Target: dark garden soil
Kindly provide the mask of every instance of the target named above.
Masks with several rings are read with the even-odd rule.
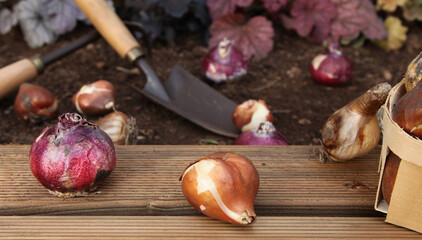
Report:
[[[321,46],[299,37],[294,33],[281,29],[276,33],[274,50],[265,59],[258,61],[251,61],[248,74],[244,79],[219,85],[208,83],[213,87],[239,104],[248,99],[262,99],[266,101],[275,116],[275,126],[281,132],[295,145],[319,145],[320,130],[326,120],[333,112],[378,83],[386,81],[393,85],[400,81],[408,64],[422,49],[422,26],[410,26],[407,43],[401,50],[387,53],[368,41],[362,48],[345,47],[345,51],[354,63],[355,70],[351,82],[346,86],[335,88],[318,85],[311,78],[308,68],[310,60],[321,50]],[[127,62],[119,57],[105,41],[101,39],[75,52],[69,56],[49,66],[42,75],[38,76],[32,83],[45,87],[58,96],[60,113],[75,111],[71,99],[73,94],[84,84],[101,79],[105,79],[113,83],[116,89],[117,109],[136,118],[139,131],[138,144],[207,144],[209,139],[215,140],[220,144],[231,144],[233,139],[214,134],[188,121],[151,101],[133,90],[129,85],[140,86],[140,76],[133,71]],[[197,34],[187,36],[179,35],[172,46],[156,42],[152,46],[153,57],[152,62],[160,78],[166,79],[172,66],[178,64],[203,80],[201,72],[201,62],[208,49],[201,42],[201,36]],[[39,124],[31,124],[19,120],[14,113],[13,105],[16,92],[0,100],[0,144],[31,144],[37,135],[46,127],[56,123],[56,118]],[[8,34],[0,37],[0,66],[4,66],[25,57],[46,53],[66,44],[89,30],[85,27],[79,27],[76,31],[61,37],[58,42],[35,50],[28,48],[18,28]],[[97,119],[89,116],[91,122]]]

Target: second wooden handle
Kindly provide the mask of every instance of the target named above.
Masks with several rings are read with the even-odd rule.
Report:
[[[35,78],[38,74],[37,70],[34,64],[28,59],[23,59],[18,61],[0,69],[0,99],[9,93],[18,88],[20,84],[31,79]]]
[[[112,9],[106,2],[105,0],[75,0],[76,3],[95,27],[97,30],[106,40],[118,53],[123,59],[131,49],[135,47],[139,47],[139,44],[117,15]]]

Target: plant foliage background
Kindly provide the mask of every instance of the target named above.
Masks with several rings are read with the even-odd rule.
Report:
[[[107,0],[123,20],[137,21],[144,27],[150,41],[164,41],[171,44],[176,35],[191,32],[201,32],[205,43],[211,48],[224,38],[228,38],[234,41],[235,45],[249,58],[263,59],[273,48],[273,38],[276,28],[284,27],[314,43],[322,43],[331,41],[360,46],[368,40],[373,42],[387,51],[399,49],[406,40],[407,24],[411,21],[422,21],[422,0],[379,0],[375,1],[367,0],[117,0],[113,1]],[[29,47],[36,48],[55,41],[63,34],[69,33],[79,24],[88,24],[90,23],[72,0],[14,0],[10,1],[0,0],[0,34],[6,34],[15,26],[19,27]],[[142,33],[136,33],[136,37],[142,37]]]

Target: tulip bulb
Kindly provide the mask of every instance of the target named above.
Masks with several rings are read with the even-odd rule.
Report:
[[[380,128],[377,119],[377,111],[385,101],[391,88],[388,83],[382,83],[373,87],[359,97],[335,112],[326,122],[322,129],[323,160],[327,158],[336,161],[344,161],[352,159],[365,154],[369,152],[377,146],[380,136]]]
[[[198,160],[187,167],[181,177],[183,193],[190,204],[207,216],[236,224],[247,225],[253,223],[256,219],[256,215],[253,206],[254,200],[257,194],[259,186],[259,178],[257,170],[249,159],[234,153],[224,152],[218,152]]]
[[[48,118],[52,118],[56,116],[57,112],[58,102],[56,96],[48,90],[42,87],[27,83],[23,83],[20,87],[16,98],[14,104],[14,109],[17,115],[22,119],[26,121],[35,122],[39,122]]]
[[[396,155],[392,152],[390,152],[386,160],[381,186],[382,194],[384,198],[389,205],[390,202],[392,193],[397,175],[399,166],[401,161],[401,159]]]
[[[100,80],[90,84],[85,85],[73,96],[72,100],[75,106],[79,113],[83,114],[92,115],[97,115],[107,113],[114,109],[115,105],[115,91],[114,86],[109,82],[104,80]]]
[[[236,127],[243,132],[257,128],[261,123],[266,121],[273,122],[274,118],[268,107],[265,102],[266,101],[260,100],[256,100],[250,99],[237,106],[232,115],[232,120]]]
[[[412,60],[412,61],[408,66],[405,76],[405,87],[407,92],[411,91],[417,84],[422,78],[422,51],[416,58]]]
[[[109,135],[112,140],[114,144],[121,145],[131,145],[137,143],[137,132],[136,119],[133,117],[129,117],[125,114],[121,112],[112,112],[101,118],[95,123],[98,127]]]
[[[422,86],[419,81],[418,84],[410,91],[401,97],[394,107],[392,111],[392,117],[394,121],[408,133],[416,137],[422,138],[422,104],[421,100],[422,94]]]

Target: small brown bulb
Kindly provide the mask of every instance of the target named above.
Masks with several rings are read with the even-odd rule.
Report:
[[[272,122],[274,121],[274,117],[264,100],[256,100],[250,99],[237,106],[232,115],[232,120],[234,124],[239,130],[243,132],[254,129],[258,128],[261,123],[267,121]]]
[[[53,118],[57,116],[57,112],[58,102],[56,96],[48,90],[42,87],[27,83],[23,83],[20,87],[16,98],[14,104],[14,109],[19,118],[28,121],[36,123],[44,120],[48,118]]]
[[[75,106],[79,113],[89,115],[98,115],[107,113],[113,110],[115,106],[115,90],[113,85],[109,82],[105,80],[99,80],[93,83],[85,85],[73,96],[72,100]]]
[[[397,155],[392,152],[390,152],[386,160],[383,176],[381,186],[382,193],[384,198],[389,205],[390,203],[391,197],[395,182],[397,176],[398,170],[401,160]]]
[[[136,119],[133,117],[129,117],[125,114],[121,112],[112,112],[101,118],[95,123],[98,127],[109,135],[112,140],[114,144],[121,145],[133,145],[137,143],[137,131],[138,131],[136,123]]]
[[[422,138],[422,85],[420,81],[413,89],[402,96],[399,100],[394,107],[392,111],[392,117],[394,121],[408,133],[413,136],[417,137]]]
[[[408,66],[405,76],[405,87],[407,92],[411,91],[417,84],[422,78],[422,51],[416,58],[412,60],[412,61]]]

